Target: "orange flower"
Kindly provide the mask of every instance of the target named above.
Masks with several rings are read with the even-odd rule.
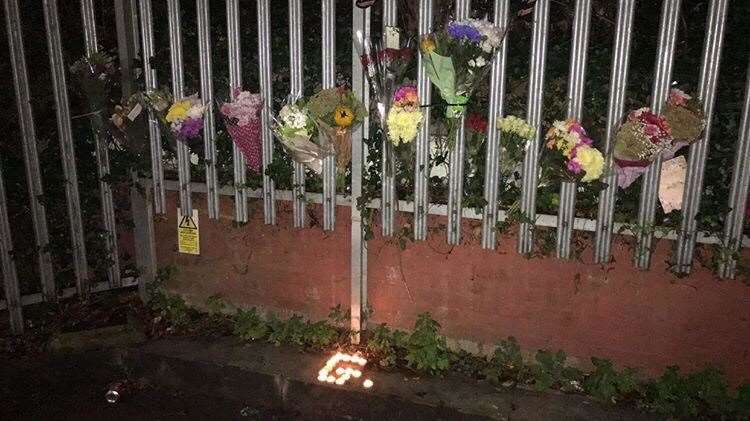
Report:
[[[337,106],[334,112],[334,120],[336,124],[340,127],[344,128],[349,127],[353,123],[354,117],[353,111],[349,107],[343,106]]]

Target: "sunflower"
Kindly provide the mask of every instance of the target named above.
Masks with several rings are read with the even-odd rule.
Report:
[[[344,128],[349,127],[353,122],[354,118],[354,114],[351,108],[345,106],[337,106],[334,112],[334,120],[337,126]]]

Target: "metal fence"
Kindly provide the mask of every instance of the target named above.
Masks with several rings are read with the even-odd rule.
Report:
[[[719,244],[726,256],[720,265],[719,276],[733,278],[736,270],[736,252],[750,242],[742,235],[750,174],[750,78],[747,85],[734,166],[724,232],[713,234],[697,231],[696,216],[699,209],[727,10],[728,0],[710,0],[698,94],[709,122],[701,139],[690,146],[688,171],[680,229],[665,233],[653,229],[630,232],[624,224],[614,223],[616,177],[608,174],[607,187],[601,192],[597,220],[576,218],[576,184],[562,183],[558,216],[537,214],[536,200],[550,10],[550,0],[537,0],[534,6],[530,55],[527,121],[538,130],[527,148],[523,166],[521,210],[533,222],[521,222],[517,247],[519,254],[532,252],[535,226],[557,228],[557,257],[569,259],[572,230],[594,232],[596,262],[610,262],[613,233],[620,232],[638,237],[633,263],[644,270],[649,267],[655,236],[676,240],[677,272],[690,273],[696,243]],[[221,194],[235,197],[235,221],[248,222],[248,200],[262,198],[265,224],[276,224],[276,200],[293,201],[293,227],[304,228],[307,202],[323,204],[325,231],[336,228],[336,206],[351,206],[351,321],[353,330],[360,331],[367,302],[367,252],[358,200],[362,194],[362,177],[367,152],[362,140],[370,131],[369,118],[353,136],[351,196],[337,195],[335,158],[324,161],[322,193],[305,192],[305,167],[294,164],[292,191],[276,191],[273,180],[264,170],[262,189],[252,190],[247,187],[246,163],[237,148],[233,150],[234,186],[220,186],[216,172],[216,127],[210,112],[204,129],[206,183],[191,183],[188,146],[178,143],[178,180],[164,180],[159,124],[151,114],[149,128],[153,174],[144,201],[134,195],[139,260],[146,268],[141,281],[152,279],[155,269],[151,205],[157,214],[165,212],[165,190],[178,190],[181,213],[192,213],[191,193],[203,193],[207,199],[208,218],[218,218]],[[22,306],[29,303],[138,283],[138,279],[121,279],[118,267],[109,268],[108,281],[90,285],[77,187],[74,143],[71,137],[65,66],[59,32],[56,0],[43,0],[47,40],[53,77],[59,135],[66,180],[66,195],[77,281],[76,289],[56,293],[48,248],[47,222],[37,155],[35,127],[30,101],[18,0],[4,0],[6,21],[24,153],[42,294],[20,297],[1,171],[0,176],[0,251],[6,300],[1,305],[10,311],[12,326],[19,333],[23,327]],[[502,140],[495,121],[505,113],[507,37],[491,67],[484,197],[487,203],[481,214],[462,206],[466,131],[460,127],[450,156],[448,205],[430,203],[428,193],[430,140],[429,107],[416,142],[414,201],[398,200],[393,175],[393,152],[388,142],[383,142],[382,197],[367,206],[381,209],[382,234],[393,235],[397,211],[413,214],[415,242],[427,239],[427,215],[447,215],[447,243],[460,244],[462,219],[482,219],[482,248],[495,249],[497,242],[495,226],[507,216],[498,206],[499,162]],[[115,0],[118,10],[138,19],[117,18],[119,40],[141,51],[146,87],[152,89],[159,86],[153,66],[154,30],[169,32],[173,97],[183,98],[184,90],[180,0],[164,0],[168,7],[168,28],[154,28],[151,0]],[[229,76],[230,90],[242,86],[242,70],[240,48],[257,48],[261,94],[267,99],[272,98],[270,0],[256,0],[258,46],[240,46],[240,0],[226,0]],[[606,132],[601,149],[609,157],[616,128],[624,113],[635,0],[620,0],[617,9]],[[568,91],[568,117],[579,118],[583,105],[592,0],[575,0]],[[681,0],[663,0],[651,106],[658,114],[669,90]],[[290,95],[298,95],[303,91],[302,0],[288,0]],[[210,104],[213,97],[209,0],[188,0],[197,7],[201,97]],[[321,0],[322,87],[333,87],[336,83],[335,43],[336,7],[335,0]],[[108,251],[118,260],[111,187],[104,180],[109,170],[106,143],[102,138],[96,142],[104,222],[109,236]],[[661,162],[656,160],[644,176],[638,216],[639,226],[653,227]],[[94,1],[81,0],[87,54],[97,51]],[[368,105],[369,93],[357,52],[352,50],[352,88]],[[419,0],[418,33],[432,32],[435,19],[435,0]],[[352,32],[370,33],[371,9],[360,9],[353,0]],[[263,170],[271,164],[274,144],[266,112],[262,118]],[[503,27],[509,22],[510,0],[494,0],[492,19]],[[430,104],[432,88],[421,66],[415,76],[422,103]],[[397,22],[398,1],[380,1],[384,26]],[[470,0],[456,0],[454,14],[458,18],[472,15]]]

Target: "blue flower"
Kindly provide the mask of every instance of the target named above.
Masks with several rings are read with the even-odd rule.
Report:
[[[475,43],[479,43],[482,39],[482,35],[478,29],[471,25],[452,22],[448,26],[447,31],[449,35],[456,39],[461,40],[465,38],[470,41]]]

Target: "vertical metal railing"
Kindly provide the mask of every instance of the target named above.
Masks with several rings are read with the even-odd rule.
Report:
[[[240,29],[239,0],[227,0],[226,4],[227,24],[228,50],[229,82],[229,92],[230,98],[234,98],[235,91],[242,88],[241,34]],[[235,207],[235,221],[244,223],[248,221],[248,198],[246,161],[237,145],[233,141],[232,145],[233,155],[233,164]]]
[[[168,0],[168,26],[170,41],[170,56],[172,83],[172,93],[175,101],[180,100],[184,97],[184,79],[182,41],[181,30],[181,21],[180,0]],[[190,169],[190,153],[188,145],[181,141],[177,141],[176,146],[178,169],[178,175],[180,210],[182,216],[192,216],[192,207],[190,181],[191,176]]]
[[[676,255],[675,270],[679,273],[690,273],[697,234],[697,224],[696,217],[699,210],[706,160],[711,132],[711,127],[719,70],[719,66],[728,4],[729,0],[712,0],[707,21],[702,64],[700,74],[698,97],[702,104],[702,109],[706,118],[706,126],[701,138],[691,145],[688,161],[685,188],[683,196],[682,219],[676,247]]]
[[[8,217],[5,187],[2,169],[0,164],[0,265],[2,269],[3,280],[5,299],[9,312],[9,318],[11,329],[14,334],[21,334],[23,331],[23,320],[21,300],[16,265],[13,256],[13,251],[12,236]]]
[[[532,31],[532,40],[529,76],[529,95],[527,111],[527,122],[535,128],[534,138],[527,145],[523,166],[522,188],[520,208],[526,220],[521,223],[518,242],[518,253],[529,254],[533,249],[533,231],[536,218],[536,197],[539,174],[539,153],[540,145],[543,99],[549,14],[549,0],[538,0],[534,7],[534,19]]]
[[[67,208],[71,237],[71,245],[74,263],[77,293],[82,296],[86,291],[88,276],[88,267],[85,240],[82,222],[75,153],[71,124],[66,78],[66,70],[63,55],[59,24],[57,0],[44,0],[43,5],[52,78],[56,110],[58,134],[60,142],[62,167],[65,180],[65,185]]]
[[[612,66],[610,76],[610,94],[608,104],[606,131],[603,148],[606,172],[603,178],[606,187],[600,192],[599,199],[598,217],[596,221],[595,236],[594,258],[596,263],[605,263],[611,261],[611,247],[614,222],[614,206],[617,189],[617,175],[613,168],[612,149],[614,145],[614,136],[624,113],[625,99],[627,84],[635,0],[623,0],[618,3],[617,21],[616,25]]]
[[[165,212],[166,203],[164,182],[163,161],[163,153],[161,133],[159,122],[153,111],[149,109],[148,123],[151,157],[151,172],[154,193],[153,197],[155,212],[161,214]],[[154,90],[158,88],[156,72],[151,63],[154,53],[153,21],[151,0],[139,0],[141,38],[142,44],[142,65],[146,90]]]
[[[448,221],[447,226],[447,244],[459,244],[461,237],[463,187],[465,152],[465,138],[466,132],[465,127],[466,113],[466,109],[464,106],[460,118],[453,122],[458,125],[452,147],[449,152],[449,182],[447,210]],[[470,0],[456,0],[455,5],[455,15],[457,20],[468,18],[470,13],[471,4]]]
[[[295,98],[302,97],[304,91],[303,40],[302,34],[303,30],[302,19],[302,0],[289,0],[289,46],[290,68],[290,95]],[[293,165],[293,219],[295,228],[304,228],[306,223],[306,190],[305,186],[306,180],[305,165],[295,161]]]
[[[270,0],[258,0],[257,5],[258,41],[260,92],[268,107],[265,111],[261,113],[262,131],[263,192],[264,214],[265,224],[276,224],[275,199],[275,189],[274,180],[265,172],[273,160],[273,140],[270,121],[269,109],[273,109],[273,94],[271,74],[272,61],[271,56]]]
[[[382,235],[387,236],[393,235],[395,220],[397,203],[395,169],[394,146],[390,141],[387,135],[387,130],[384,126],[382,129],[382,152],[381,171],[382,175],[381,194],[381,209],[380,207],[382,230]],[[386,44],[386,27],[397,25],[397,0],[383,0],[382,25],[382,31],[383,43]]]
[[[415,166],[414,217],[414,240],[425,240],[427,236],[427,219],[429,204],[430,154],[430,125],[432,85],[423,67],[421,54],[418,54],[417,90],[423,115],[423,120],[416,141]],[[419,15],[418,30],[420,36],[432,33],[434,0],[419,0]]]
[[[10,56],[13,72],[13,81],[18,109],[19,121],[25,166],[25,173],[28,190],[30,210],[33,225],[37,255],[38,273],[41,283],[42,293],[46,300],[54,301],[57,297],[52,265],[51,255],[49,249],[49,238],[42,181],[37,151],[37,140],[34,122],[21,27],[18,0],[5,0],[4,4]]]
[[[500,135],[497,125],[498,118],[502,116],[504,111],[505,81],[505,72],[507,53],[507,30],[506,37],[496,53],[492,66],[490,77],[490,85],[487,136],[486,143],[487,147],[486,152],[484,180],[484,198],[486,203],[483,211],[482,230],[482,247],[486,249],[494,249],[496,245],[496,227],[498,212],[498,192],[500,180]],[[495,0],[493,22],[505,30],[508,25],[509,0]]]
[[[353,334],[351,339],[353,343],[359,343],[361,331],[366,328],[367,288],[367,251],[362,222],[361,212],[357,205],[358,201],[362,194],[362,177],[365,160],[364,136],[369,132],[369,117],[367,117],[362,126],[353,132],[352,139],[351,218],[351,253],[350,274],[351,278],[350,327]],[[366,81],[358,52],[353,47],[352,52],[352,88],[355,95],[362,98],[365,105],[365,109],[369,109],[369,87]],[[353,0],[352,34],[361,31],[366,38],[370,36],[370,9],[359,9],[356,5],[356,0]]]
[[[325,89],[335,87],[336,81],[336,36],[335,32],[336,12],[336,4],[335,0],[322,0],[321,5],[322,27],[322,88]],[[323,164],[323,207],[324,213],[323,230],[332,230],[335,228],[336,196],[336,156],[331,156],[324,159]]]
[[[738,251],[742,245],[744,222],[747,210],[748,190],[750,183],[750,65],[748,71],[739,137],[735,149],[736,153],[728,203],[729,210],[726,215],[721,247],[717,251],[720,255],[718,273],[722,278],[734,278],[736,272]]]
[[[211,53],[211,32],[209,0],[196,0],[196,8],[199,45],[199,68],[201,91],[201,98],[206,107],[203,130],[206,180],[207,190],[206,198],[209,218],[219,218],[219,205],[218,178],[216,164],[217,155],[216,150],[216,136],[214,111]]]
[[[104,118],[102,114],[103,110],[93,110],[92,119],[92,125],[97,163],[103,224],[106,234],[104,240],[105,248],[112,262],[107,269],[107,278],[112,287],[119,286],[121,282],[116,223],[112,190],[107,179],[110,174],[110,165],[108,141],[105,129]],[[86,52],[88,56],[97,52],[98,46],[95,13],[92,0],[82,0],[81,5]]]
[[[581,120],[584,94],[588,40],[590,24],[591,0],[576,0],[571,51],[571,58],[568,82],[567,115],[569,119]],[[557,258],[569,259],[571,251],[570,247],[575,217],[575,206],[577,187],[577,183],[562,181],[560,189],[560,202],[557,221]]]
[[[655,71],[651,108],[654,113],[661,114],[670,89],[673,62],[681,0],[665,0],[663,4]],[[648,269],[651,259],[655,213],[662,162],[661,155],[651,163],[643,177],[638,217],[637,244],[634,257],[635,265],[641,269]]]

